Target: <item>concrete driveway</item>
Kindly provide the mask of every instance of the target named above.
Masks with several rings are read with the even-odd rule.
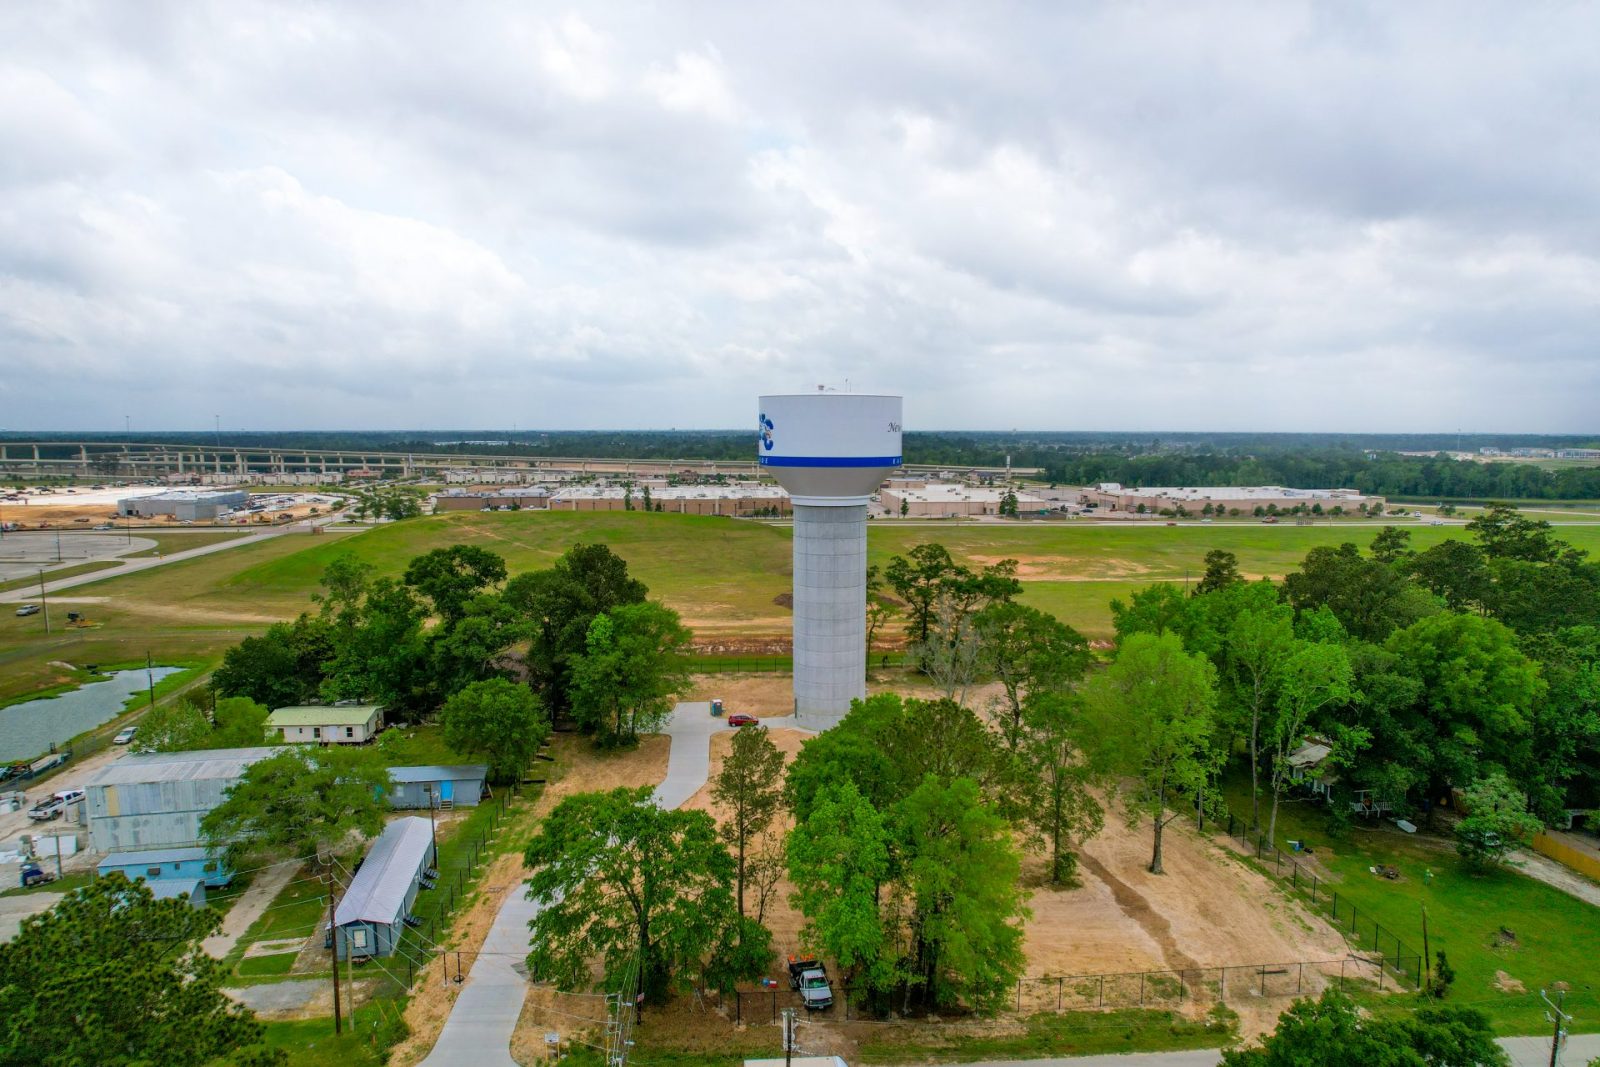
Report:
[[[422,1067],[517,1067],[508,1051],[528,986],[523,963],[528,950],[529,924],[539,913],[539,906],[520,892],[508,893],[434,1048],[422,1063]],[[666,776],[653,795],[658,806],[676,808],[700,789],[708,776],[710,736],[728,728],[723,720],[711,716],[708,702],[679,703],[665,731],[672,740]]]
[[[1215,1067],[1220,1061],[1220,1050],[1212,1049],[1157,1053],[1141,1053],[1021,1060],[983,1061],[947,1067]],[[1498,1042],[1508,1053],[1515,1067],[1548,1067],[1551,1039],[1531,1037],[1500,1038]],[[1571,1036],[1560,1058],[1560,1067],[1581,1067],[1600,1054],[1600,1033]]]

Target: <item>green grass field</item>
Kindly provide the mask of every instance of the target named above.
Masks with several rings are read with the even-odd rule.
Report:
[[[502,554],[512,573],[547,565],[574,542],[604,542],[629,561],[632,571],[703,635],[779,637],[788,631],[790,612],[776,602],[790,587],[790,529],[715,517],[636,513],[523,512],[457,513],[374,527],[356,533],[309,535],[294,533],[162,567],[87,583],[51,600],[62,610],[81,610],[96,627],[44,635],[42,616],[19,619],[0,613],[0,698],[32,692],[73,680],[60,663],[124,662],[152,655],[157,662],[214,663],[229,645],[312,606],[310,598],[327,563],[342,553],[353,553],[386,574],[399,575],[413,555],[455,543],[479,545]],[[1365,546],[1376,527],[1231,524],[1112,526],[1083,523],[1039,523],[951,525],[874,523],[869,532],[869,558],[880,565],[922,541],[940,541],[963,561],[980,566],[1006,557],[1020,560],[1025,601],[1055,614],[1094,638],[1110,634],[1110,602],[1154,581],[1199,580],[1206,552],[1217,547],[1236,553],[1245,574],[1278,576],[1293,568],[1311,547],[1349,540]],[[1579,547],[1600,551],[1600,526],[1558,526],[1558,535]],[[1413,544],[1422,548],[1466,533],[1459,526],[1413,526]]]
[[[1316,860],[1333,875],[1330,884],[1342,900],[1358,907],[1363,927],[1374,921],[1399,935],[1414,953],[1422,949],[1422,908],[1427,908],[1430,949],[1444,950],[1457,975],[1448,1003],[1475,1006],[1490,1014],[1500,1034],[1542,1033],[1545,1025],[1538,989],[1561,979],[1572,985],[1567,1008],[1578,1016],[1577,1030],[1600,1031],[1600,989],[1593,980],[1595,959],[1600,958],[1600,926],[1592,906],[1510,869],[1479,871],[1462,862],[1447,839],[1422,834],[1405,835],[1387,823],[1372,829],[1359,823],[1344,839],[1329,838],[1324,806],[1307,801],[1286,802],[1280,810],[1277,844],[1285,849],[1290,838],[1312,845]],[[1238,774],[1228,782],[1229,805],[1237,815],[1249,812],[1248,779]],[[1380,864],[1398,867],[1400,878],[1391,882],[1369,871]],[[1522,984],[1522,992],[1507,991],[1495,983],[1499,971]]]

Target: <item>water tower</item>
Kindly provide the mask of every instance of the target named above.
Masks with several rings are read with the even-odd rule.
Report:
[[[759,461],[789,493],[794,510],[793,565],[793,631],[795,712],[798,719],[807,726],[823,730],[848,713],[851,700],[865,697],[867,504],[885,476],[901,464],[902,397],[824,392],[760,397]]]

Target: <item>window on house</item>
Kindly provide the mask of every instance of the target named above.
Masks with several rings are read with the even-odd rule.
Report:
[[[353,727],[348,727],[348,725],[345,729],[345,736],[348,738],[353,738],[354,734],[354,730]]]
[[[321,735],[320,731],[320,727],[312,727],[312,737],[315,739],[320,739]]]
[[[214,861],[208,861],[203,866],[203,871],[207,873],[215,872],[218,867],[217,863]]]
[[[161,874],[161,866],[154,866],[152,867],[148,867],[146,871],[147,876],[152,878],[157,877]]]
[[[367,931],[363,928],[357,928],[350,931],[350,943],[353,947],[360,948],[365,948],[367,945]]]

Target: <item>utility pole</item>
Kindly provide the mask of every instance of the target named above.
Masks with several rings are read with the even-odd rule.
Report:
[[[43,609],[45,626],[47,635],[51,632],[45,586],[44,569],[40,567],[39,571],[40,589],[40,598]]]
[[[782,1026],[785,1060],[785,1067],[789,1067],[792,1061],[792,1056],[795,1045],[795,1013],[793,1008],[786,1008],[782,1013]]]
[[[1430,993],[1431,979],[1430,949],[1426,906],[1422,904],[1421,909],[1423,949],[1422,967],[1423,981],[1423,989],[1425,993]]]
[[[1567,1032],[1562,1026],[1571,1022],[1573,1017],[1562,1010],[1568,987],[1566,982],[1555,982],[1550,989],[1556,993],[1556,999],[1553,1003],[1545,990],[1541,989],[1540,996],[1551,1010],[1545,1015],[1552,1022],[1554,1027],[1549,1067],[1558,1067],[1559,1053]]]
[[[329,892],[328,897],[328,921],[332,939],[333,970],[333,1003],[336,1035],[342,1034],[342,1023],[339,974],[339,945],[338,928],[334,925],[335,915],[335,891],[336,885],[334,873],[330,866],[328,877]]]
[[[155,706],[153,671],[153,661],[150,653],[147,649],[147,684],[149,692],[149,700],[151,711]]]

